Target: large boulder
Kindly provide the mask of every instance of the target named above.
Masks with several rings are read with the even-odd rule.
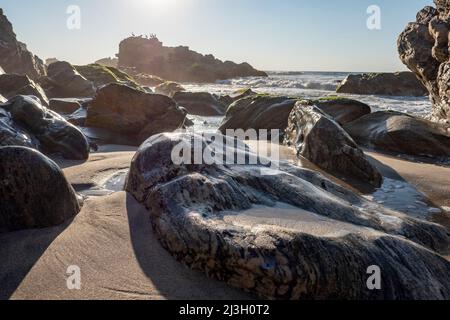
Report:
[[[367,114],[371,114],[371,108],[366,104],[352,99],[337,97],[326,97],[314,101],[314,105],[315,105],[321,110],[332,117],[333,119],[341,125],[351,122]]]
[[[44,91],[39,84],[35,82],[26,75],[10,74],[4,74],[0,76],[0,94],[3,95],[6,99],[12,98],[17,95],[30,95],[35,96],[46,106],[48,106],[49,101]]]
[[[140,145],[145,140],[152,135],[163,132],[173,131],[182,127],[186,116],[186,112],[179,108],[174,100],[166,96],[155,94],[150,94],[137,90],[125,85],[117,84],[113,83],[99,89],[95,97],[88,107],[86,122],[86,127],[91,127],[104,129],[129,137],[131,142],[136,145]]]
[[[266,167],[262,165],[234,165],[173,163],[173,150],[182,146],[193,149],[200,144],[206,152],[211,152],[213,141],[200,136],[180,133],[166,133],[151,137],[142,145],[133,159],[125,188],[149,210],[152,225],[162,245],[177,259],[192,268],[203,271],[209,276],[264,297],[286,299],[450,299],[450,263],[433,250],[447,250],[449,242],[448,230],[441,226],[386,209],[359,196],[333,183],[316,172],[288,164],[281,164],[276,174],[266,174]],[[381,282],[382,290],[369,290],[367,286],[367,271],[370,266],[378,266],[382,273]],[[231,153],[244,151],[232,148]],[[215,142],[222,139],[217,135]]]
[[[173,98],[178,104],[186,109],[188,113],[192,115],[207,116],[220,116],[225,115],[226,110],[228,106],[224,104],[218,100],[212,94],[205,92],[176,92],[173,96]]]
[[[42,60],[30,52],[27,48],[25,44],[18,41],[14,32],[12,25],[3,13],[3,9],[0,8],[0,64],[6,73],[11,73],[23,75],[27,75],[36,81],[40,76],[45,75],[45,66]]]
[[[73,67],[84,77],[88,80],[92,82],[96,88],[103,86],[110,83],[116,83],[125,84],[130,86],[134,88],[138,88],[140,87],[132,77],[125,73],[113,67],[109,67],[98,64],[88,64],[90,65],[76,66]]]
[[[0,118],[0,134],[8,136],[8,139],[3,139],[0,135],[0,141],[1,145],[24,145],[30,147],[36,148],[45,153],[52,154],[58,154],[68,159],[81,160],[87,159],[89,155],[89,143],[81,131],[69,123],[63,118],[56,113],[42,106],[37,98],[30,96],[17,96],[0,106],[0,110],[3,109]]]
[[[428,6],[423,9],[417,14],[416,21],[408,24],[404,31],[400,35],[398,41],[398,49],[400,58],[409,69],[414,72],[428,90],[433,104],[433,109],[432,116],[433,120],[445,121],[450,123],[450,80],[449,45],[450,23],[448,19],[450,11],[450,0],[435,0],[436,8]]]
[[[338,93],[354,94],[373,95],[409,96],[424,96],[428,93],[426,89],[412,72],[398,72],[396,73],[379,73],[359,74],[349,75],[338,87],[336,91]]]
[[[155,87],[155,93],[165,95],[171,97],[172,97],[178,92],[182,92],[186,90],[179,84],[175,82],[167,81],[165,81]]]
[[[298,102],[295,106],[290,115],[285,137],[285,144],[294,147],[298,156],[304,157],[325,171],[338,177],[348,180],[358,180],[376,187],[381,187],[382,177],[376,168],[372,166],[365,156],[363,152],[348,134],[343,130],[341,126],[315,106],[311,105],[306,102]]]
[[[345,125],[344,128],[353,138],[360,145],[383,152],[416,156],[435,157],[446,157],[450,156],[450,136],[445,129],[437,124],[403,113],[392,111],[380,111],[362,117],[355,121]]]
[[[297,100],[286,97],[280,97],[264,95],[259,95],[255,96],[251,96],[238,100],[228,107],[225,118],[218,129],[225,135],[228,128],[234,130],[241,129],[245,130],[252,129],[256,130],[265,129],[269,130],[276,129],[280,130],[280,139],[282,139],[283,134],[288,124],[288,118]]]
[[[64,98],[87,97],[92,97],[95,93],[95,89],[93,83],[81,75],[70,63],[63,61],[59,61],[53,63],[48,66],[48,76],[40,79],[40,82],[47,94],[51,98]]]
[[[67,181],[63,173],[57,164],[37,151],[22,147],[0,147],[0,233],[35,228],[44,228],[59,225],[72,218],[80,211],[79,201],[72,187]]]

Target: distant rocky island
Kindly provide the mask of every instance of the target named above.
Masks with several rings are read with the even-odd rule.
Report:
[[[153,35],[148,37],[138,36],[133,36],[126,39],[120,43],[118,56],[118,68],[136,68],[139,72],[157,76],[168,80],[184,82],[213,82],[217,80],[221,80],[239,77],[260,76],[268,76],[265,72],[254,69],[250,64],[246,63],[237,64],[230,61],[223,62],[210,54],[204,55],[191,50],[187,46],[171,47],[167,47]]]

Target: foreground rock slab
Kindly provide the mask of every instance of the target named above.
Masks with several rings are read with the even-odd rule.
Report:
[[[81,210],[76,194],[60,169],[54,162],[35,150],[22,147],[0,147],[0,233],[33,228],[44,228],[58,225],[74,217]]]
[[[203,271],[209,276],[264,297],[290,299],[422,299],[446,299],[450,297],[450,263],[433,250],[447,250],[449,245],[449,231],[442,226],[408,217],[400,213],[386,209],[364,199],[324,178],[318,173],[283,163],[276,174],[266,166],[250,165],[174,165],[171,158],[173,148],[181,144],[185,146],[198,143],[209,149],[212,143],[199,136],[179,133],[154,135],[142,145],[132,161],[125,189],[149,210],[153,227],[162,245],[176,258],[192,268]],[[370,291],[366,285],[366,271],[370,265],[378,265],[383,271],[382,290]]]

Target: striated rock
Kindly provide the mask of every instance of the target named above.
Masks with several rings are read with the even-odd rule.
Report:
[[[46,106],[48,106],[49,101],[44,91],[39,84],[38,84],[25,75],[11,74],[4,74],[0,76],[0,94],[8,99],[12,98],[17,95],[30,95],[35,96]]]
[[[22,147],[0,147],[0,233],[35,228],[44,228],[59,225],[72,218],[80,211],[80,206],[76,195],[72,187],[67,181],[63,173],[56,163],[34,150]]]
[[[227,107],[226,105],[216,99],[212,94],[205,92],[176,92],[173,96],[173,98],[178,104],[186,109],[188,113],[192,115],[207,116],[220,116],[225,114]]]
[[[227,129],[231,129],[235,130],[240,129],[246,130],[251,129],[259,130],[260,129],[268,129],[266,130],[276,129],[280,129],[280,140],[288,124],[288,118],[290,113],[296,102],[296,100],[285,97],[280,97],[260,95],[261,96],[252,96],[238,100],[229,106],[226,115],[219,128],[219,130],[225,135]]]
[[[45,75],[45,66],[42,60],[30,52],[27,48],[25,44],[18,41],[14,32],[12,25],[3,13],[3,9],[0,8],[0,64],[6,73],[12,74],[27,75],[36,81],[40,76]]]
[[[47,154],[58,154],[68,159],[81,160],[87,159],[89,155],[89,144],[83,133],[56,113],[42,106],[37,98],[29,96],[16,96],[0,107],[3,108],[0,133],[7,132],[9,139],[4,139],[0,136],[1,145],[23,145],[35,148]]]
[[[40,79],[40,82],[47,94],[51,98],[71,98],[92,97],[95,93],[95,89],[92,82],[88,80],[79,73],[70,63],[63,61],[58,61],[48,66],[48,76]]]
[[[181,85],[175,82],[166,81],[166,82],[156,86],[155,89],[155,93],[165,95],[171,97],[173,97],[175,93],[180,92],[184,92],[185,90]]]
[[[148,38],[142,37],[131,37],[123,40],[120,44],[118,58],[119,58],[118,65],[120,69],[129,67],[135,68],[142,73],[154,75],[168,80],[182,82],[213,82],[217,80],[253,76],[268,76],[265,72],[256,70],[247,63],[236,64],[230,61],[223,62],[211,55],[203,55],[191,50],[187,47],[183,46],[175,47],[166,47],[154,36]]]
[[[251,165],[204,165],[174,164],[171,158],[174,147],[200,145],[207,151],[212,142],[199,136],[179,133],[153,135],[142,145],[133,159],[125,188],[149,210],[152,225],[162,245],[177,259],[192,268],[205,272],[208,276],[267,298],[294,299],[450,299],[450,262],[431,250],[447,249],[449,242],[448,230],[438,225],[383,208],[333,183],[316,172],[283,163],[276,174],[264,174],[267,167]],[[367,290],[367,267],[378,265],[382,271],[382,290]],[[244,152],[238,149],[230,152]]]
[[[293,109],[289,117],[289,122],[286,131],[285,139],[284,143],[295,148],[298,156],[302,156],[326,171],[338,177],[358,180],[376,187],[380,187],[382,182],[382,177],[375,167],[372,166],[365,156],[363,152],[356,144],[350,136],[333,120],[314,105],[309,105],[308,102],[298,102]]]
[[[134,145],[139,145],[152,135],[163,132],[172,131],[181,128],[185,120],[186,113],[178,107],[175,101],[165,96],[156,94],[149,94],[139,90],[136,90],[128,86],[113,83],[99,89],[93,101],[89,104],[87,112],[86,125],[88,127],[100,128],[129,137]]]
[[[396,73],[380,73],[360,74],[350,75],[340,84],[336,90],[337,93],[373,95],[409,96],[424,96],[428,93],[426,89],[412,72],[398,72]]]
[[[84,77],[88,80],[92,82],[96,88],[103,86],[110,83],[114,83],[125,84],[134,88],[139,88],[140,86],[136,83],[134,79],[127,74],[113,67],[109,67],[103,66],[99,64],[88,64],[90,65],[78,66],[73,67]]]
[[[367,114],[371,113],[371,109],[368,105],[358,101],[350,99],[338,97],[326,97],[320,99],[313,102],[314,105],[324,112],[330,116],[337,122],[342,125],[355,120]]]
[[[446,133],[445,129],[434,123],[403,113],[391,111],[380,111],[364,116],[353,122],[347,124],[343,127],[353,138],[358,144],[384,152],[416,156],[437,157],[445,157],[450,156],[450,136]]]

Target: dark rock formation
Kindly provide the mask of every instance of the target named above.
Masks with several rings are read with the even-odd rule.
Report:
[[[125,85],[115,84],[109,84],[104,87],[99,89],[93,101],[89,104],[87,113],[86,126],[105,129],[129,137],[133,144],[139,145],[149,137],[158,133],[172,131],[182,127],[186,113],[178,107],[175,101],[165,96],[156,94],[150,94],[137,90]]]
[[[151,87],[155,87],[167,81],[157,76],[156,76],[143,73],[138,70],[134,67],[122,67],[120,70],[126,73],[131,76],[138,83],[142,86]]]
[[[290,113],[296,102],[296,100],[285,97],[278,97],[261,95],[259,96],[252,96],[238,100],[228,107],[225,118],[218,129],[225,135],[227,129],[242,129],[244,130],[253,129],[257,130],[262,129],[268,129],[266,130],[276,129],[280,130],[280,139],[282,139],[282,135],[288,124],[288,118]]]
[[[356,144],[350,136],[332,119],[313,105],[308,105],[307,102],[297,102],[289,117],[289,122],[285,136],[285,144],[295,148],[298,156],[302,156],[327,172],[341,178],[358,180],[376,187],[381,187],[382,177],[376,168],[372,166],[366,158],[363,152]]]
[[[180,92],[184,92],[185,90],[181,85],[175,82],[167,81],[165,81],[155,87],[155,93],[165,95],[171,97],[173,97],[175,93]]]
[[[338,87],[336,91],[338,93],[374,95],[410,96],[424,96],[428,93],[426,89],[412,72],[399,72],[397,73],[377,73],[367,74],[349,75]]]
[[[450,12],[450,1],[446,0],[435,0],[436,8],[430,7],[426,7],[417,14],[416,22],[409,23],[398,39],[398,50],[402,61],[410,70],[414,72],[428,90],[433,104],[433,111],[432,116],[433,120],[441,120],[450,122],[450,72],[449,53],[448,49],[449,45],[450,23],[448,19]]]
[[[140,86],[136,83],[134,79],[127,74],[113,67],[108,67],[97,64],[88,64],[90,65],[78,66],[73,67],[84,77],[88,80],[92,82],[96,88],[103,86],[107,84],[114,83],[125,84],[134,88],[139,88]]]
[[[450,136],[446,133],[445,129],[434,123],[403,113],[391,111],[380,111],[364,116],[353,122],[347,124],[343,127],[353,138],[360,145],[380,151],[389,153],[431,157],[450,156]]]
[[[315,106],[316,106],[321,110],[332,117],[335,121],[342,125],[355,120],[367,114],[371,113],[371,109],[368,105],[358,101],[350,99],[337,97],[325,97],[327,98],[322,98],[313,102]]]
[[[57,164],[40,153],[32,149],[21,147],[0,147],[0,233],[35,228],[44,228],[58,225],[74,217],[81,210],[76,194]]]
[[[176,92],[173,96],[173,98],[178,104],[186,109],[189,114],[203,116],[218,116],[225,115],[228,106],[217,100],[212,94],[205,92]]]
[[[89,144],[86,138],[81,131],[69,123],[56,113],[43,107],[35,97],[25,96],[16,96],[1,106],[0,110],[3,108],[0,118],[0,141],[1,145],[21,145],[35,148],[45,153],[52,154],[58,154],[68,159],[81,160],[87,159],[89,155]]]
[[[35,96],[46,106],[48,106],[49,101],[44,91],[39,84],[38,84],[25,75],[11,74],[4,74],[0,76],[0,94],[8,99],[12,98],[17,95],[31,95]]]
[[[40,76],[45,75],[45,66],[42,60],[28,51],[25,44],[17,41],[12,25],[4,14],[2,9],[0,7],[0,64],[6,73],[14,74],[27,75],[36,81]]]
[[[183,82],[213,82],[217,80],[239,77],[256,76],[268,76],[265,72],[256,70],[247,63],[236,64],[230,61],[223,62],[211,55],[203,55],[191,50],[187,47],[166,47],[155,37],[146,38],[144,37],[131,37],[124,40],[120,43],[119,52],[118,56],[119,60],[118,64],[119,68],[128,67],[133,67],[143,73],[155,75],[168,80]]]
[[[72,114],[82,106],[82,100],[67,98],[53,98],[55,99],[50,99],[49,104],[49,109],[56,112],[60,114]]]
[[[40,82],[45,91],[50,98],[71,98],[92,97],[95,93],[95,89],[92,82],[83,77],[70,63],[63,61],[58,61],[48,66],[48,76],[40,78]]]
[[[447,248],[449,243],[448,230],[441,226],[413,218],[384,208],[366,200],[326,179],[318,173],[283,163],[276,175],[265,175],[265,167],[252,165],[175,165],[172,160],[172,150],[181,144],[193,148],[196,142],[206,148],[212,144],[199,136],[178,133],[154,135],[142,145],[132,162],[125,189],[149,210],[153,227],[162,245],[177,259],[194,269],[201,270],[209,276],[264,297],[286,299],[450,299],[450,262],[427,248],[434,250]],[[382,290],[367,290],[367,268],[374,265],[379,266],[382,271]]]
[[[118,60],[117,58],[113,58],[107,57],[109,58],[98,59],[100,60],[95,61],[95,64],[101,65],[103,66],[117,68],[118,66]]]

